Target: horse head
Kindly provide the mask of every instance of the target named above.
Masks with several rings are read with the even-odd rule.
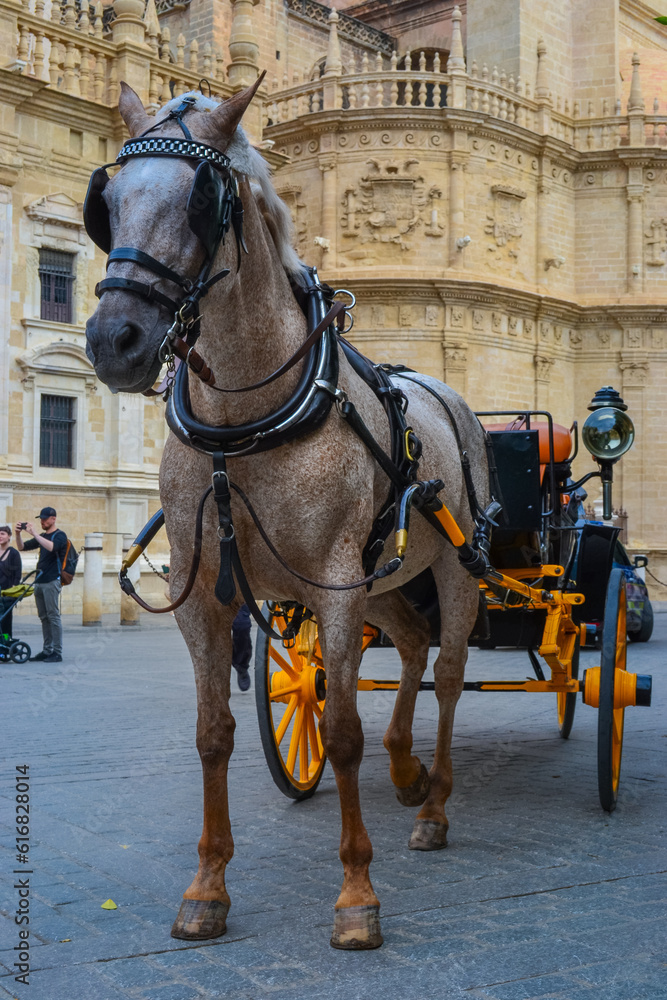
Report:
[[[193,92],[168,102],[152,119],[131,87],[122,82],[118,108],[130,134],[115,163],[121,168],[110,178],[104,166],[92,174],[83,213],[88,234],[109,256],[106,278],[95,287],[101,303],[87,323],[87,352],[99,378],[115,391],[141,392],[152,385],[163,363],[165,338],[184,302],[195,293],[195,309],[206,289],[200,288],[210,277],[236,266],[237,241],[242,241],[238,181],[226,152],[239,143],[239,123],[264,75],[250,87],[219,104]],[[230,226],[238,239],[224,241]]]

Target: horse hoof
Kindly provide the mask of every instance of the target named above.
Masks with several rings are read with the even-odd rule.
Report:
[[[447,845],[447,838],[448,824],[436,821],[417,819],[415,823],[409,843],[409,850],[431,851],[444,849]]]
[[[229,904],[214,900],[208,901],[201,901],[184,898],[171,931],[171,936],[178,939],[191,940],[200,940],[216,938],[224,934],[226,930],[226,920],[229,909]]]
[[[396,788],[396,796],[400,804],[407,807],[415,807],[423,804],[427,797],[430,785],[429,772],[422,762],[417,779],[409,786]]]
[[[333,948],[344,950],[369,950],[379,948],[383,943],[383,938],[380,930],[379,909],[378,905],[343,907],[335,910],[334,927],[330,943]]]

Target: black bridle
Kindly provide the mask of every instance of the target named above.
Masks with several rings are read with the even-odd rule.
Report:
[[[216,282],[230,273],[227,267],[211,275],[216,255],[231,227],[237,241],[237,270],[240,265],[242,248],[247,253],[243,237],[243,209],[238,183],[227,156],[213,147],[194,139],[182,119],[184,114],[193,108],[196,98],[188,97],[172,112],[138,137],[125,143],[114,163],[98,168],[91,177],[84,205],[84,223],[89,236],[108,256],[107,265],[117,261],[134,263],[183,289],[180,298],[169,297],[153,284],[122,277],[108,277],[96,284],[95,293],[99,299],[107,291],[125,291],[157,304],[172,313],[174,319],[158,351],[159,360],[164,363],[172,360],[174,341],[190,336],[189,346],[193,345],[198,335],[199,302]],[[185,209],[190,227],[205,250],[204,262],[194,280],[180,274],[141,249],[121,246],[112,250],[109,214],[102,194],[109,180],[107,167],[123,165],[133,157],[165,157],[186,159],[196,172]],[[168,121],[175,121],[181,128],[184,138],[148,135]]]

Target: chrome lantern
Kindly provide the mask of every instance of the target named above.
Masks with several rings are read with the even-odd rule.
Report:
[[[619,393],[610,386],[605,386],[596,393],[588,408],[592,411],[582,427],[582,439],[585,446],[599,464],[603,490],[603,518],[608,521],[612,515],[612,498],[613,464],[627,452],[634,442],[635,432],[633,422],[627,414],[627,407]]]

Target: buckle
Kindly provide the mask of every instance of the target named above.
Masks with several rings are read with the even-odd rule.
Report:
[[[349,297],[350,303],[346,306],[345,311],[350,320],[349,325],[340,332],[341,335],[345,335],[350,332],[354,325],[354,319],[350,311],[356,306],[356,298],[352,292],[346,289],[341,288],[333,291],[332,302],[339,295],[343,295]]]

